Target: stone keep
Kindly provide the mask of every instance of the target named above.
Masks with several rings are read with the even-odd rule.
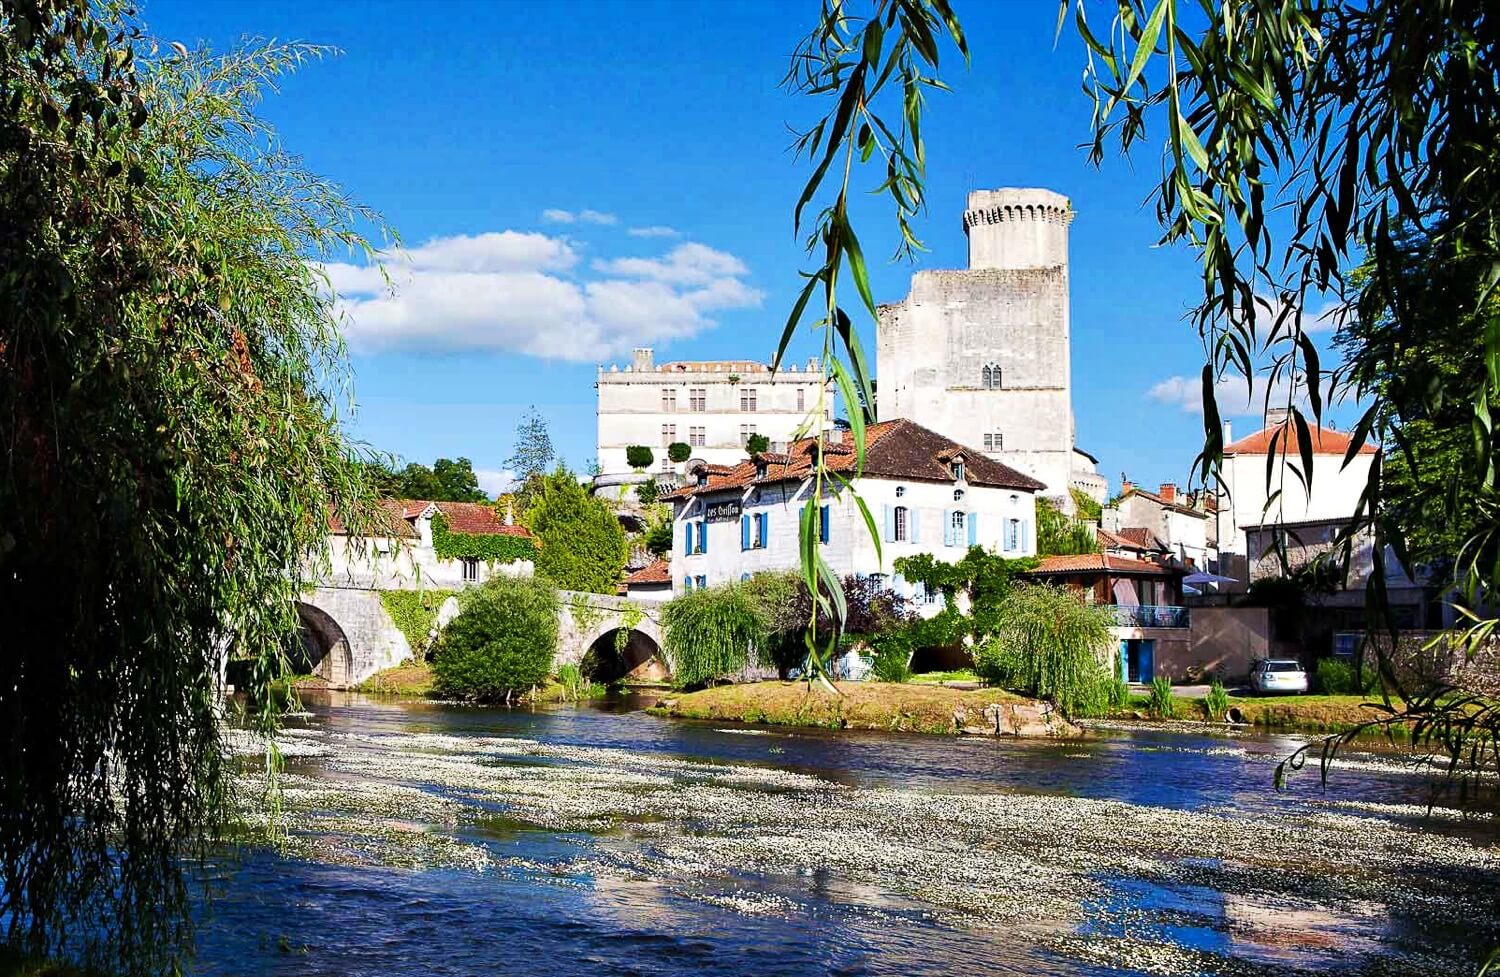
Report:
[[[881,418],[907,418],[1045,482],[1047,497],[1066,497],[1073,463],[1073,422],[1071,402],[1068,229],[1074,215],[1068,198],[1046,189],[1001,189],[970,192],[963,220],[969,251],[968,270],[917,271],[905,301],[882,307],[877,342],[878,407]]]

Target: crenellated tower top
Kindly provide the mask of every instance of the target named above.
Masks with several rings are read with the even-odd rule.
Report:
[[[1004,188],[973,191],[969,194],[963,221],[969,244],[969,269],[1026,269],[1064,267],[1068,264],[1068,228],[1075,214],[1067,197],[1049,190],[1037,188]]]

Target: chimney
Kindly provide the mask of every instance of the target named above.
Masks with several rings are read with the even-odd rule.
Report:
[[[1286,408],[1271,408],[1266,411],[1265,419],[1267,429],[1279,428],[1284,425],[1289,421],[1291,414],[1290,410]]]
[[[1120,529],[1120,513],[1117,507],[1109,506],[1101,508],[1101,514],[1099,527],[1105,531],[1113,533],[1118,533]]]
[[[514,500],[510,498],[506,498],[505,509],[504,524],[507,526],[514,526]]]
[[[1122,472],[1121,490],[1121,494],[1127,494],[1134,489],[1134,485]]]
[[[1174,503],[1176,500],[1176,488],[1175,483],[1161,483],[1158,494],[1165,502]]]
[[[649,347],[638,347],[633,350],[633,372],[650,372],[654,370],[654,362],[653,349]]]
[[[1232,433],[1232,423],[1227,420],[1223,422],[1222,431],[1223,442],[1226,446],[1233,442]]]

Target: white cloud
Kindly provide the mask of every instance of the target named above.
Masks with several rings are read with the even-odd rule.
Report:
[[[576,212],[562,209],[550,208],[542,212],[541,217],[544,222],[564,224],[583,223],[601,225],[614,225],[618,223],[618,218],[613,214],[590,209],[584,209]]]
[[[1242,417],[1263,417],[1267,405],[1272,409],[1286,406],[1290,389],[1287,381],[1280,380],[1272,386],[1267,376],[1257,375],[1248,389],[1243,377],[1224,378],[1215,385],[1215,397],[1220,415],[1225,418]],[[1148,399],[1160,403],[1175,406],[1184,413],[1201,415],[1203,411],[1201,378],[1175,375],[1154,384],[1147,393]],[[1308,403],[1305,392],[1299,390],[1294,400],[1295,405],[1304,406]]]
[[[490,350],[585,362],[620,354],[634,346],[689,337],[713,325],[710,312],[759,306],[764,295],[745,282],[749,269],[735,256],[700,244],[681,244],[659,258],[631,258],[595,261],[591,274],[578,274],[576,249],[565,240],[539,233],[507,231],[435,239],[404,253],[382,256],[376,266],[325,265],[346,321],[348,342],[357,351],[404,349],[431,351]]]
[[[675,238],[681,236],[681,232],[671,227],[662,225],[649,225],[651,226],[635,227],[629,228],[628,234],[635,237],[650,238]]]
[[[476,469],[475,474],[480,489],[487,494],[492,497],[512,491],[519,485],[519,481],[512,470]]]

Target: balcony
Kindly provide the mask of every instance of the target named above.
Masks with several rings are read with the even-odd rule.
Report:
[[[1136,605],[1134,606],[1114,606],[1116,625],[1122,627],[1161,628],[1189,628],[1189,611],[1187,607],[1164,605]]]

